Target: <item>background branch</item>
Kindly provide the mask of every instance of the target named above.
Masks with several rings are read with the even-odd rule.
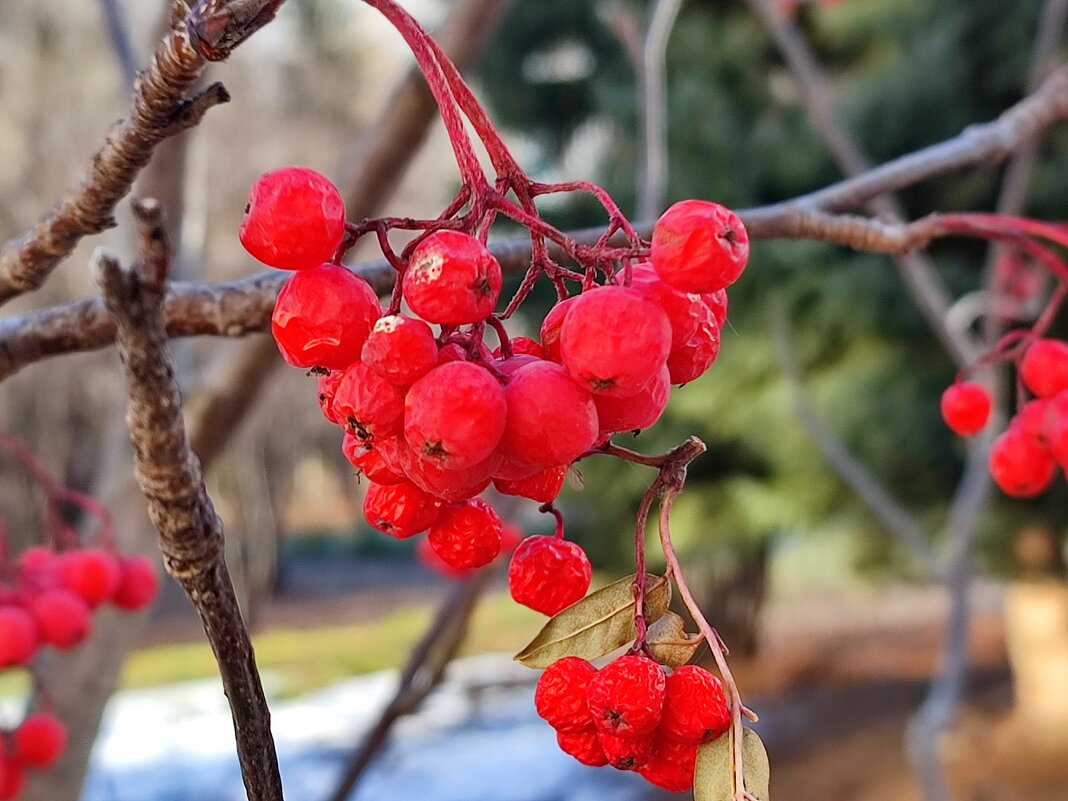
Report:
[[[136,76],[137,66],[126,18],[120,5],[120,0],[99,0],[105,28],[115,57],[126,85],[132,85]]]
[[[650,11],[642,48],[641,67],[638,71],[639,87],[639,112],[642,124],[642,171],[638,194],[637,215],[640,219],[652,219],[664,211],[668,170],[666,50],[669,38],[682,5],[682,0],[656,0]]]

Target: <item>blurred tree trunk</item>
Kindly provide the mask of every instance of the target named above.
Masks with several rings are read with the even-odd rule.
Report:
[[[766,597],[770,547],[770,542],[765,540],[752,548],[740,549],[732,553],[690,560],[686,565],[687,580],[699,603],[733,655],[750,656],[755,654],[759,647],[760,617]],[[684,610],[680,610],[684,617],[689,617]]]

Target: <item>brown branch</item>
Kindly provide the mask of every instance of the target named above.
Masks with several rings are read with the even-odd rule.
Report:
[[[129,397],[127,423],[135,453],[137,479],[148,502],[149,515],[158,533],[166,569],[181,585],[196,608],[217,661],[233,718],[239,759],[248,797],[257,801],[282,801],[282,792],[268,709],[248,636],[224,559],[222,524],[207,493],[200,464],[189,447],[181,414],[181,404],[162,315],[167,250],[157,203],[134,205],[142,230],[142,261],[127,272],[116,260],[99,250],[94,259],[94,270],[109,312],[116,322],[119,353],[127,379]]]
[[[114,126],[102,147],[90,160],[82,176],[37,224],[16,238],[8,241],[0,252],[0,303],[39,287],[58,264],[71,253],[82,238],[114,226],[113,213],[118,202],[128,193],[135,179],[161,141],[198,123],[208,109],[229,99],[219,84],[194,97],[188,96],[205,68],[205,37],[214,48],[213,53],[227,53],[261,25],[260,16],[248,16],[253,5],[262,12],[277,8],[281,0],[201,0],[190,12],[183,25],[170,31],[158,45],[148,68],[139,74],[129,115]],[[235,8],[241,8],[243,13],[235,17]],[[222,23],[228,13],[230,23]]]

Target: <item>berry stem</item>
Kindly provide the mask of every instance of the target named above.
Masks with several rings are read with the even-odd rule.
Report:
[[[497,318],[494,314],[486,319],[490,326],[495,330],[500,344],[501,356],[506,359],[511,358],[514,354],[512,347],[510,338],[501,319]]]
[[[562,513],[557,509],[553,503],[547,503],[539,506],[539,511],[552,514],[555,519],[554,537],[558,539],[565,539],[565,523]]]

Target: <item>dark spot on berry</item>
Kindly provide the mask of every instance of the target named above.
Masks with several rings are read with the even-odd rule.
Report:
[[[736,244],[738,240],[737,234],[733,228],[728,227],[719,235],[730,244]]]
[[[492,293],[492,288],[487,276],[482,276],[468,287],[480,298],[488,296]]]
[[[428,442],[430,441],[424,443],[422,450],[422,452],[425,456],[438,458],[448,456],[449,454],[445,449],[441,441]]]
[[[589,381],[591,391],[596,392],[608,390],[616,386],[616,381],[613,379],[598,379],[594,378]]]

